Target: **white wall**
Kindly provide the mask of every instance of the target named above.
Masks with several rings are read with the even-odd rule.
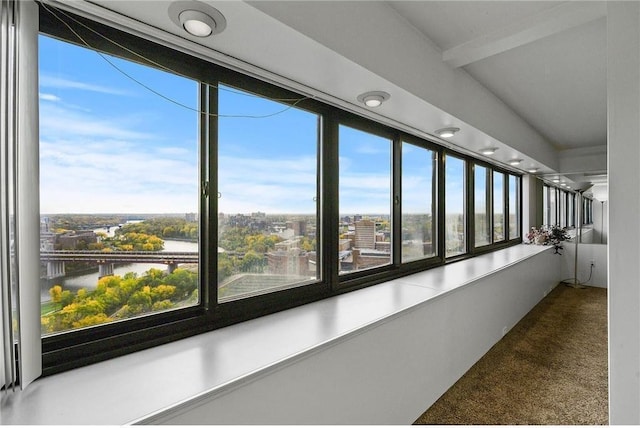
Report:
[[[404,312],[384,323],[250,382],[210,395],[152,422],[156,424],[186,425],[195,424],[410,424],[436,400],[502,337],[504,328],[510,329],[527,313],[557,284],[561,257],[545,251],[533,257],[432,300],[412,310]]]
[[[640,425],[640,286],[640,223],[637,216],[640,211],[640,110],[640,2],[607,2],[608,13],[607,34],[608,151],[609,217],[609,282],[609,408],[611,424]]]
[[[577,252],[578,256],[577,267],[578,265],[577,275],[578,281],[584,285],[607,288],[608,284],[608,271],[607,246],[598,244],[579,244]],[[564,242],[561,259],[561,276],[563,280],[568,278],[572,284],[575,276],[575,260],[576,250],[574,242]],[[591,261],[595,263],[591,271]]]

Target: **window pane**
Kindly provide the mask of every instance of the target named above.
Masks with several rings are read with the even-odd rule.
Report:
[[[550,226],[557,225],[557,219],[556,200],[556,196],[557,192],[555,188],[551,187],[550,189],[549,200],[549,224]]]
[[[465,173],[465,161],[451,156],[446,156],[445,181],[445,235],[446,257],[449,257],[466,253],[465,228],[465,184],[466,180]]]
[[[569,193],[569,221],[568,226],[571,227],[575,227],[575,194],[571,193]]]
[[[543,221],[542,219],[543,225],[547,225],[550,224],[549,219],[550,210],[549,209],[549,193],[550,189],[549,186],[543,185]]]
[[[219,93],[218,184],[218,301],[226,301],[315,282],[320,278],[317,264],[318,242],[316,238],[317,216],[318,150],[319,116],[296,108],[286,109],[286,105],[221,85]]]
[[[435,234],[433,188],[435,184],[435,165],[437,158],[436,152],[404,142],[402,146],[402,262],[435,256],[434,238]]]
[[[564,191],[559,191],[559,207],[560,211],[559,224],[562,228],[566,227],[567,205],[567,193]]]
[[[509,174],[509,239],[517,239],[520,235],[520,214],[519,210],[520,204],[520,185],[519,187],[520,178]]]
[[[341,125],[339,131],[339,234],[339,270],[341,274],[358,271],[391,263],[391,140]]]
[[[475,247],[491,244],[491,220],[488,201],[488,171],[486,167],[474,165],[474,197],[475,229]]]
[[[45,335],[198,304],[199,192],[198,82],[125,60],[109,57],[110,61],[138,81],[159,91],[173,102],[157,95],[116,70],[93,51],[41,35],[39,40],[40,142],[41,272],[42,331]]]
[[[504,213],[504,194],[505,174],[494,171],[493,174],[493,234],[494,242],[505,240],[504,227],[505,222]]]

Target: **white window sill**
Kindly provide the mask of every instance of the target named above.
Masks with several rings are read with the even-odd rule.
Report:
[[[382,323],[410,309],[451,292],[551,248],[532,245],[520,245],[408,276],[363,289],[135,353],[37,380],[24,391],[3,395],[0,410],[0,424],[53,425],[63,424],[120,425],[144,421],[199,397],[231,387],[289,363]]]

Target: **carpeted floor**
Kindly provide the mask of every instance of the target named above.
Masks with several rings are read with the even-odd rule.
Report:
[[[577,289],[560,284],[546,297],[432,406],[416,420],[415,424],[431,424],[550,425],[595,425],[608,424],[607,290],[602,288]]]

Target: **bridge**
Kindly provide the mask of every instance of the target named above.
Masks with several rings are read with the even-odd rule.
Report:
[[[167,265],[170,273],[176,269],[179,263],[198,263],[199,259],[199,252],[158,252],[138,251],[116,252],[66,250],[58,250],[56,251],[40,251],[40,260],[47,263],[47,278],[50,279],[58,277],[65,276],[65,262],[79,261],[88,262],[94,262],[98,264],[99,272],[99,277],[113,275],[113,267],[114,263],[155,263]]]

